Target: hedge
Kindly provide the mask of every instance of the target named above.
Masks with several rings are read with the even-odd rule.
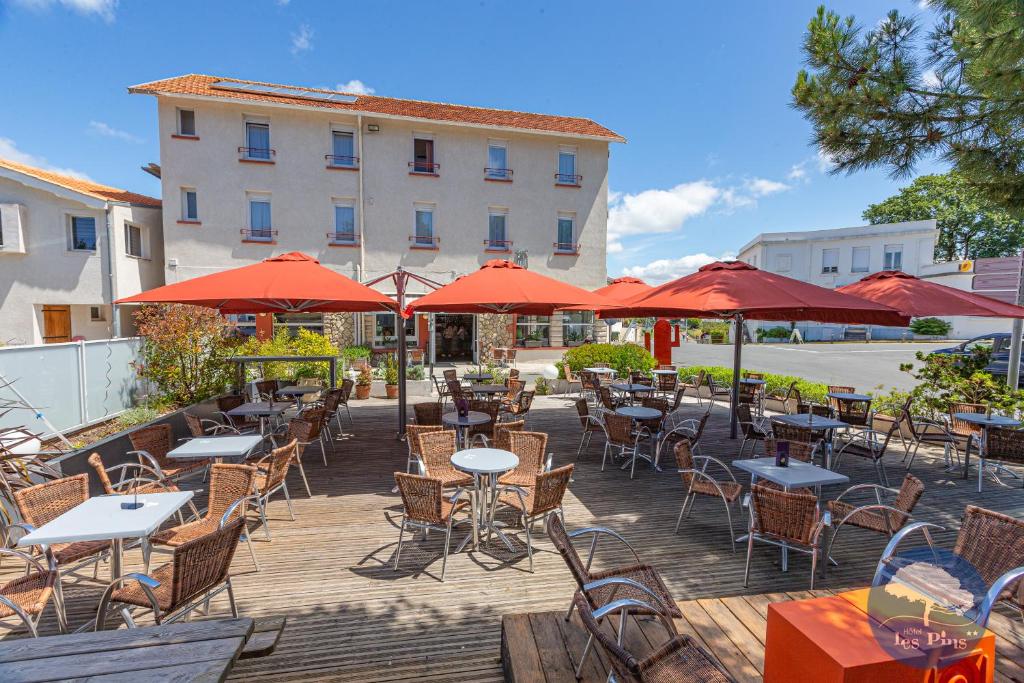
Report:
[[[593,367],[599,363],[606,363],[622,376],[630,370],[648,371],[654,368],[656,364],[654,357],[644,348],[636,344],[630,343],[623,344],[585,344],[570,349],[563,355],[563,361],[576,373],[587,367]]]
[[[826,384],[810,382],[799,377],[769,373],[764,373],[766,395],[778,394],[784,395],[791,384],[795,381],[803,399],[825,404],[828,389]],[[679,375],[683,379],[696,375],[703,370],[712,376],[716,382],[727,386],[731,386],[733,375],[733,369],[725,366],[687,366],[679,369]]]

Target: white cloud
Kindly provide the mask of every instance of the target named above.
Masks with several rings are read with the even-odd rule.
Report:
[[[818,150],[816,159],[819,172],[824,173],[828,172],[836,166],[837,162],[832,155],[819,148]]]
[[[651,284],[666,282],[694,272],[704,265],[720,260],[735,258],[730,252],[719,257],[715,257],[703,252],[672,259],[658,259],[647,263],[649,264],[623,268],[623,274],[628,276],[637,277],[646,281]]]
[[[114,21],[118,0],[14,0],[20,5],[37,10],[48,9],[57,5],[84,15],[96,15],[108,23]]]
[[[359,95],[371,95],[375,93],[375,89],[367,85],[362,81],[357,79],[352,79],[345,83],[338,83],[335,89],[342,92]]]
[[[781,182],[763,178],[755,178],[746,180],[744,184],[747,190],[755,197],[763,197],[785,191],[792,188],[788,185]]]
[[[103,122],[93,120],[88,123],[88,131],[92,134],[119,139],[128,142],[137,144],[143,142],[141,138],[128,132],[114,128]]]
[[[89,176],[82,172],[73,169],[57,167],[49,163],[45,158],[21,151],[13,140],[4,137],[0,137],[0,158],[58,173],[75,177],[87,180],[92,180]]]
[[[928,88],[939,88],[942,82],[936,71],[932,69],[925,71],[922,75],[922,81]]]
[[[802,181],[806,182],[808,181],[806,169],[806,161],[801,162],[793,165],[787,175],[787,179],[791,181]]]
[[[313,49],[312,41],[314,33],[308,24],[304,23],[300,25],[298,32],[291,34],[292,44],[291,50],[292,54],[298,54],[302,52],[308,51]]]
[[[653,189],[634,194],[613,193],[609,198],[608,238],[609,250],[614,253],[621,250],[621,238],[629,235],[668,233],[680,229],[685,221],[706,212],[721,195],[721,190],[706,179],[693,182],[682,183],[668,190]]]

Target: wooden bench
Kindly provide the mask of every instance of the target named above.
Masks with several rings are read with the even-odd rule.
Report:
[[[287,622],[287,618],[283,616],[275,616],[256,619],[253,631],[245,645],[239,659],[248,659],[266,656],[272,653],[277,646]]]

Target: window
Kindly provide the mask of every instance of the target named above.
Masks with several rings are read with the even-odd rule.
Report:
[[[193,110],[181,109],[177,109],[177,131],[178,135],[192,137],[196,136],[195,113]]]
[[[246,139],[245,158],[259,160],[270,160],[271,156],[270,141],[270,127],[268,123],[246,122]]]
[[[885,245],[884,250],[884,255],[883,270],[902,270],[902,256],[903,250],[902,245]]]
[[[792,268],[792,254],[778,254],[775,259],[776,272],[790,272]]]
[[[330,166],[345,167],[355,167],[358,159],[355,155],[354,134],[350,131],[332,131],[332,153],[329,159]]]
[[[581,178],[577,175],[576,166],[576,153],[575,149],[563,148],[559,150],[558,161],[558,170],[556,174],[556,183],[566,185],[579,185]]]
[[[435,246],[436,240],[434,233],[434,223],[433,219],[434,213],[433,207],[428,205],[418,205],[415,209],[414,230],[413,241],[415,246],[427,247],[431,247]]]
[[[103,308],[99,306],[90,306],[90,321],[104,321],[105,319]]]
[[[836,248],[822,249],[822,273],[838,273],[839,250]]]
[[[397,338],[396,315],[392,313],[375,313],[373,347],[378,348],[393,348],[397,346]],[[407,342],[410,347],[416,346],[418,342],[417,335],[417,315],[404,320]]]
[[[550,346],[550,316],[529,316],[521,315],[516,317],[516,333],[515,346],[520,347],[543,347]]]
[[[757,267],[758,259],[757,255],[752,255],[748,264],[756,268]]]
[[[571,214],[559,214],[557,221],[557,232],[556,237],[555,250],[559,252],[567,252],[572,253],[576,251],[575,236],[575,217]]]
[[[434,162],[434,142],[432,139],[418,138],[414,138],[414,160],[412,163],[414,173],[420,173],[431,174],[436,173],[437,166]]]
[[[234,336],[245,337],[254,337],[257,331],[256,326],[256,314],[229,314],[224,316],[229,323],[234,323]]]
[[[198,221],[197,194],[195,189],[182,188],[182,220],[187,221]]]
[[[355,230],[355,211],[354,204],[348,201],[335,203],[334,208],[334,232],[331,242],[338,244],[355,244],[358,242]]]
[[[296,337],[302,328],[314,333],[323,334],[323,317],[322,313],[274,313],[274,324],[275,332],[281,328],[286,329],[290,337]]]
[[[508,167],[508,152],[506,143],[499,141],[490,141],[488,144],[487,167],[485,169],[485,177],[494,180],[511,180],[511,171]]]
[[[507,209],[493,208],[489,210],[488,221],[488,233],[487,248],[493,250],[500,250],[504,251],[508,250],[511,244],[508,240],[507,225],[508,213]]]
[[[249,229],[247,238],[254,240],[271,240],[273,236],[271,209],[271,202],[268,196],[263,195],[249,198]]]
[[[594,313],[590,311],[566,311],[562,313],[563,335],[563,344],[570,347],[574,346],[578,346],[588,339],[593,340]]]
[[[72,216],[70,219],[70,233],[69,248],[73,250],[95,251],[97,242],[96,233],[96,220],[94,217]]]
[[[134,257],[143,258],[142,230],[139,226],[128,223],[124,223],[125,245],[126,255]]]
[[[865,246],[853,247],[852,252],[851,272],[858,273],[864,273],[869,272],[870,262],[870,247]]]

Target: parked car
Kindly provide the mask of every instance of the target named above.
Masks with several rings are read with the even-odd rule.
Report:
[[[971,355],[977,350],[984,348],[991,349],[993,360],[1004,359],[1008,358],[1010,343],[1010,333],[991,333],[970,339],[956,346],[937,350],[932,352],[938,354]]]

